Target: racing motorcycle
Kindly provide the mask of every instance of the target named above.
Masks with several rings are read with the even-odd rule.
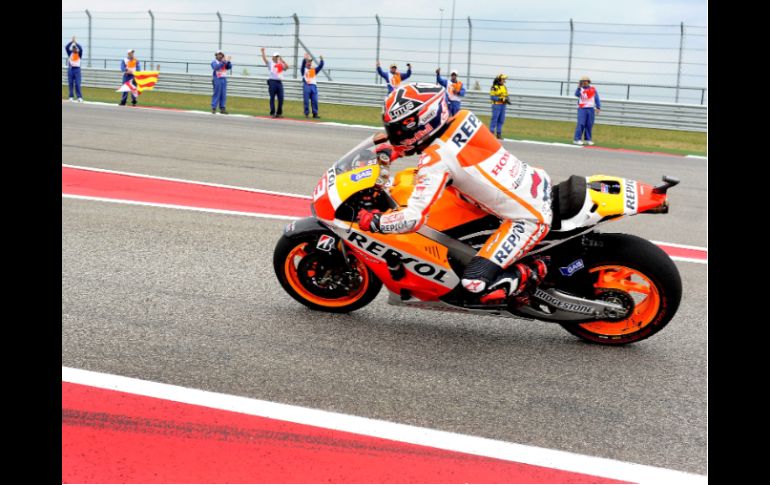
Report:
[[[373,301],[384,284],[389,292],[389,304],[553,322],[579,338],[600,344],[617,345],[640,341],[660,331],[676,314],[682,295],[681,279],[675,264],[661,248],[635,235],[597,232],[597,226],[634,214],[662,214],[668,212],[667,190],[680,182],[664,175],[662,184],[654,186],[628,179],[606,175],[574,176],[552,187],[553,222],[549,234],[520,261],[525,263],[536,257],[546,262],[549,272],[540,284],[498,304],[482,304],[472,298],[459,283],[465,267],[489,237],[501,225],[501,220],[476,206],[449,184],[430,210],[428,220],[417,232],[402,234],[371,233],[361,230],[355,220],[360,209],[385,211],[405,206],[415,184],[416,167],[405,168],[391,177],[389,165],[380,162],[376,148],[388,140],[381,133],[365,139],[326,171],[313,191],[312,216],[288,223],[274,251],[274,269],[283,289],[297,301],[314,310],[341,313],[355,311]]]

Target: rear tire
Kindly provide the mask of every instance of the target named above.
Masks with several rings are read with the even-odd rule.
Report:
[[[347,253],[348,262],[352,269],[346,265],[342,254],[334,247],[330,253],[315,249],[317,241],[323,233],[314,231],[291,237],[282,236],[275,247],[273,263],[276,276],[285,291],[296,300],[311,309],[334,313],[347,313],[358,309],[370,303],[378,294],[383,283],[360,261],[351,254]]]
[[[584,340],[605,345],[621,345],[646,339],[658,332],[670,322],[679,307],[682,294],[682,283],[677,267],[663,250],[646,240],[632,235],[622,234],[597,234],[604,247],[592,249],[585,259],[585,267],[581,272],[581,294],[593,298],[602,294],[614,301],[629,301],[629,295],[633,300],[633,310],[626,319],[618,321],[599,321],[583,323],[559,323],[570,333]]]

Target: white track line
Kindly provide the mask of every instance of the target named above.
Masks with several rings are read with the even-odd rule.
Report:
[[[489,439],[337,413],[206,391],[72,368],[62,366],[62,381],[161,399],[313,426],[458,452],[471,454],[602,477],[647,484],[707,484],[705,476],[654,467]]]
[[[62,198],[122,204],[175,209],[209,213],[252,217],[292,221],[300,219],[300,217],[262,213],[254,213],[248,212],[206,208],[151,202],[136,201],[132,200],[68,194],[62,194]],[[707,260],[676,256],[670,256],[672,260],[677,261],[701,264],[707,264]],[[671,246],[686,247],[696,249],[706,249],[693,246],[676,245],[671,243],[659,243]],[[281,195],[280,192],[275,194]]]
[[[62,198],[103,202],[142,206],[176,209],[219,214],[243,216],[283,220],[298,220],[300,217],[262,213],[255,213],[220,209],[204,208],[171,204],[138,201],[77,195],[69,194],[62,194]]]
[[[678,256],[673,256],[669,255],[670,258],[675,261],[688,262],[702,264],[708,264],[708,260],[706,259],[702,259],[690,258]]]
[[[207,186],[245,191],[257,193],[285,196],[311,200],[313,198],[306,195],[273,191],[212,183],[158,176],[119,171],[91,167],[72,165],[62,163],[63,167],[90,171],[123,175],[145,178],[160,180],[193,184]]]
[[[569,148],[584,148],[584,146],[558,142],[545,142],[533,140],[522,140],[505,138],[504,141],[557,146]],[[190,113],[202,115],[212,115],[207,111],[198,110],[170,109],[165,109],[161,107],[145,106],[136,106],[131,109],[141,109],[171,112],[177,112]],[[368,125],[351,124],[336,122],[324,122],[315,122],[312,124],[341,127],[345,127],[360,128],[372,130],[382,130],[382,128]],[[75,104],[83,104],[118,107],[115,103],[111,103],[88,101],[81,103],[72,103]],[[262,119],[268,118],[267,116],[257,115],[233,114],[224,116]],[[695,155],[684,155],[685,157],[694,158],[706,159],[706,157]],[[303,121],[300,119],[286,119],[286,121]],[[635,152],[643,155],[647,152]],[[66,101],[62,100],[63,104]]]
[[[551,146],[557,146],[569,148],[584,148],[580,146],[558,142],[547,142],[531,140],[526,140],[512,139],[506,138],[502,141],[523,143],[544,145]]]
[[[665,245],[679,248],[697,250],[706,251],[707,253],[707,248],[703,247],[688,245],[673,243],[666,242],[662,241],[656,241],[652,240],[653,244]]]
[[[275,195],[301,198],[310,200],[313,197],[299,194],[258,189],[245,187],[203,182],[184,179],[173,178],[142,174],[129,172],[66,164],[62,163],[63,167],[99,172],[139,177],[153,179],[194,184],[208,186],[238,190]],[[652,240],[653,244],[664,245],[678,248],[707,251],[707,247],[704,247],[659,241]],[[108,201],[113,199],[104,199]]]

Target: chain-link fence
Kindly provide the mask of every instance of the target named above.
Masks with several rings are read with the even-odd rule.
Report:
[[[263,76],[267,74],[259,49],[265,46],[268,57],[276,50],[290,63],[290,77],[299,77],[299,63],[305,53],[324,57],[326,64],[321,76],[333,81],[378,84],[384,82],[375,72],[375,62],[379,59],[385,71],[393,61],[405,73],[407,61],[413,65],[412,81],[435,82],[435,69],[440,66],[443,77],[455,68],[469,89],[488,90],[493,78],[501,72],[507,74],[509,91],[522,94],[572,96],[582,75],[589,75],[603,98],[695,104],[707,104],[707,27],[690,25],[613,24],[567,20],[558,22],[464,18],[408,18],[373,15],[369,17],[306,17],[294,15],[278,17],[241,16],[221,13],[135,12],[91,12],[87,11],[62,11],[62,44],[68,42],[74,34],[85,51],[85,66],[116,69],[128,48],[134,48],[140,60],[163,71],[199,74],[209,73],[214,51],[220,48],[233,58],[233,76]]]

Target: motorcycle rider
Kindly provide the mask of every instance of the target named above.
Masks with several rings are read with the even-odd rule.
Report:
[[[414,188],[406,207],[395,211],[383,213],[361,209],[358,215],[359,226],[366,231],[388,233],[404,233],[416,231],[426,222],[431,206],[441,195],[449,183],[466,198],[502,220],[500,227],[487,240],[465,269],[461,281],[464,288],[485,304],[499,303],[542,281],[546,273],[546,264],[537,258],[531,265],[516,263],[547,235],[552,218],[551,205],[551,181],[547,173],[520,160],[506,150],[487,127],[470,110],[462,110],[450,117],[444,88],[439,85],[412,83],[397,88],[385,99],[383,110],[383,120],[390,144],[381,145],[377,150],[387,152],[378,159],[390,163],[399,157],[416,153],[420,155]]]

